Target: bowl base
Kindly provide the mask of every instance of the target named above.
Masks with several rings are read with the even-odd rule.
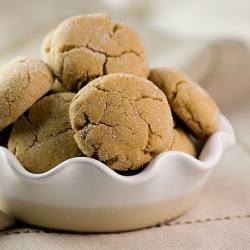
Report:
[[[103,208],[68,208],[48,206],[32,203],[33,204],[15,200],[11,201],[9,198],[7,202],[0,200],[0,208],[13,216],[17,219],[28,224],[44,228],[67,231],[95,233],[108,232],[118,232],[135,230],[152,226],[158,225],[173,219],[181,215],[190,209],[195,203],[200,196],[202,188],[177,199],[165,201],[160,203],[154,204],[143,205],[135,207],[123,207],[117,208],[115,207],[107,209]]]

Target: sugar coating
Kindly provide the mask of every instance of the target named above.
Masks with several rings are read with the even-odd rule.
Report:
[[[115,170],[125,171],[138,169],[148,163],[153,157],[167,149],[171,145],[173,138],[173,118],[166,98],[163,92],[151,82],[143,78],[128,74],[120,73],[116,73],[101,77],[92,81],[78,92],[72,101],[70,108],[70,118],[76,142],[84,154],[90,157],[96,158]]]
[[[23,115],[16,121],[13,127],[8,144],[9,149],[27,170],[33,173],[41,173],[46,172],[65,160],[74,157],[83,156],[74,139],[69,117],[69,106],[74,94],[72,93],[59,93],[44,97],[37,102]]]
[[[190,79],[184,74],[178,71],[172,69],[164,68],[155,68],[150,71],[149,79],[157,85],[166,95],[170,106],[172,110],[190,129],[198,138],[206,138],[219,129],[220,123],[220,112],[219,108],[212,98],[208,94],[201,86],[194,82]]]
[[[36,101],[47,92],[49,91],[52,86],[54,80],[52,74],[50,70],[45,63],[40,60],[29,57],[16,57],[11,61],[0,69],[0,131],[16,120],[20,116]]]
[[[59,79],[66,89],[74,91],[78,90],[87,83],[97,77],[111,73],[121,72],[128,73],[147,78],[149,72],[148,63],[144,46],[140,38],[136,32],[122,23],[114,23],[108,15],[102,14],[90,14],[92,15],[75,16],[65,20],[53,31],[46,37],[42,45],[42,52],[45,61],[49,64],[57,78]]]

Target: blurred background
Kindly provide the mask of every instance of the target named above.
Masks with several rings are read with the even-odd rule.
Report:
[[[208,1],[204,0],[90,0],[45,0],[41,1],[25,0],[0,0],[0,66],[12,57],[18,54],[35,55],[40,57],[40,45],[43,38],[47,33],[58,25],[63,20],[73,15],[103,12],[110,14],[115,22],[124,22],[136,30],[142,38],[147,49],[151,65],[165,64],[171,66],[178,66],[184,62],[183,58],[188,58],[198,51],[204,48],[208,42],[220,39],[242,40],[246,41],[250,40],[250,34],[249,30],[250,22],[250,0],[212,0]]]
[[[27,0],[0,0],[0,67],[12,58],[18,55],[29,55],[41,58],[40,47],[45,35],[52,30],[61,22],[70,16],[91,13],[108,13],[115,22],[124,22],[135,30],[141,37],[147,50],[150,66],[169,66],[182,70],[206,88],[220,106],[222,111],[230,118],[246,148],[250,151],[250,141],[245,132],[250,126],[250,120],[246,114],[250,109],[249,97],[250,93],[250,56],[248,47],[250,40],[250,0],[244,0],[159,0],[47,0],[39,1]]]

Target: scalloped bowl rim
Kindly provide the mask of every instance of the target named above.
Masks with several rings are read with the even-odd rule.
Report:
[[[5,156],[9,164],[8,165],[16,175],[23,179],[27,181],[32,180],[40,180],[48,178],[55,175],[59,175],[66,168],[71,165],[75,163],[79,163],[83,165],[87,163],[91,164],[93,167],[98,169],[103,172],[103,174],[108,176],[114,180],[125,183],[133,182],[144,181],[148,178],[154,174],[152,173],[159,171],[162,165],[157,164],[161,161],[167,162],[169,158],[173,157],[178,160],[178,158],[186,161],[192,164],[189,165],[198,170],[204,171],[213,168],[218,163],[221,158],[223,153],[230,147],[235,144],[235,134],[233,129],[231,125],[225,116],[221,114],[221,126],[219,130],[211,135],[208,139],[201,151],[199,158],[196,158],[184,152],[178,151],[167,151],[159,154],[152,160],[149,163],[142,171],[137,174],[128,176],[122,175],[116,172],[103,163],[95,159],[87,157],[75,157],[64,161],[45,173],[37,174],[32,173],[26,170],[12,153],[6,148],[0,146],[0,150]],[[208,147],[210,147],[209,155],[205,152]]]

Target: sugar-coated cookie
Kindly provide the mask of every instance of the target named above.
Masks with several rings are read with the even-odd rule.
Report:
[[[207,137],[219,129],[220,123],[220,111],[217,105],[214,101],[202,87],[196,83],[190,80],[187,76],[182,73],[175,70],[170,69],[166,68],[155,68],[150,71],[149,79],[157,85],[166,95],[170,106],[172,110],[191,130],[197,137],[201,138],[205,138]]]
[[[45,63],[40,60],[29,57],[17,57],[4,66],[0,70],[0,131],[12,123],[27,110],[30,106],[47,92],[51,89],[54,80],[52,74],[50,70]]]
[[[197,156],[196,149],[194,144],[188,134],[176,120],[175,118],[174,120],[174,128],[173,132],[174,134],[173,138],[173,142],[170,148],[170,150],[175,150],[184,152],[189,154],[195,157]]]
[[[53,85],[49,93],[49,94],[54,93],[60,93],[71,92],[69,91],[63,87],[63,86],[58,79],[55,78],[54,84]]]
[[[74,94],[72,93],[59,93],[44,97],[37,102],[23,115],[16,121],[13,127],[10,138],[8,143],[8,147],[26,169],[33,173],[42,173],[47,171],[64,161],[72,157],[83,156],[74,139],[69,117],[69,106]]]
[[[70,118],[73,129],[75,133],[74,137],[79,147],[85,155],[98,159],[113,169],[122,171],[138,169],[148,163],[153,157],[162,152],[171,145],[173,137],[173,118],[166,97],[162,91],[151,82],[146,79],[129,74],[119,73],[115,73],[100,77],[92,81],[80,90],[73,99],[70,108]]]
[[[44,59],[51,67],[54,73],[66,89],[74,91],[78,90],[87,83],[97,77],[111,73],[121,72],[128,73],[147,78],[149,72],[148,63],[144,46],[140,38],[136,32],[122,23],[114,23],[108,15],[102,14],[91,14],[89,15],[75,16],[65,20],[53,31],[46,37],[42,45],[42,52]]]

